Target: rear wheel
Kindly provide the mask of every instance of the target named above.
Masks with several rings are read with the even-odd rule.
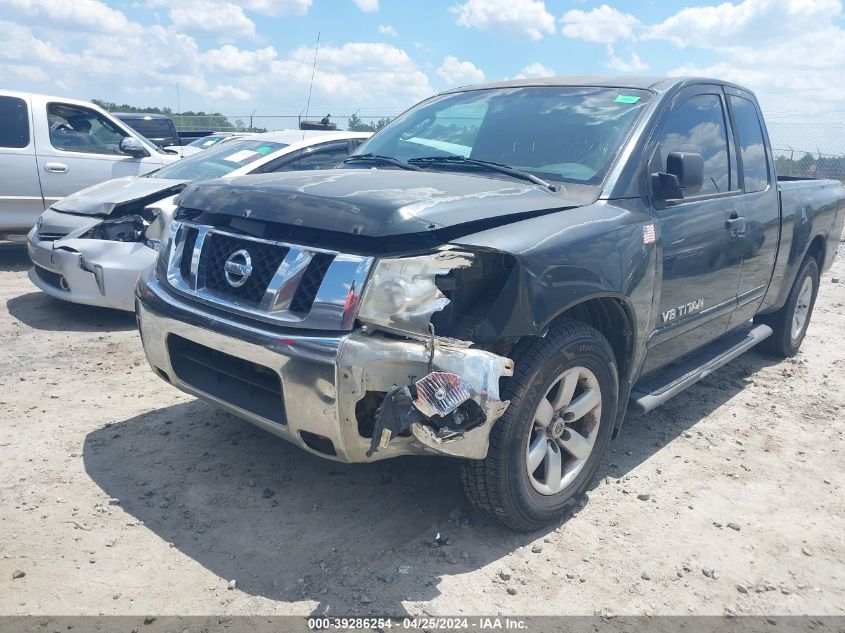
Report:
[[[583,323],[566,320],[559,323],[543,338],[533,339],[515,351],[516,373],[503,387],[503,397],[510,400],[509,408],[491,430],[489,453],[484,460],[467,460],[462,463],[461,474],[465,491],[475,506],[514,530],[533,530],[561,518],[572,510],[592,482],[611,435],[618,402],[618,379],[614,354],[606,339],[595,329]]]
[[[785,303],[781,309],[774,313],[757,317],[754,321],[768,325],[772,328],[774,334],[760,344],[760,348],[764,353],[781,358],[795,356],[806,334],[814,306],[819,286],[819,273],[817,264],[814,258],[808,257],[801,266]]]

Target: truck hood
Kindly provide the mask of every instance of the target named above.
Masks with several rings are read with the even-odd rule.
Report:
[[[253,219],[350,235],[374,238],[425,233],[465,226],[464,235],[478,227],[488,227],[591,203],[598,198],[600,188],[568,185],[564,191],[555,193],[544,187],[515,180],[435,171],[406,171],[390,169],[335,169],[317,172],[296,172],[226,178],[189,185],[176,200],[182,209]]]
[[[125,177],[107,181],[94,185],[62,199],[52,205],[53,209],[61,212],[100,217],[104,217],[134,213],[144,207],[176,194],[184,188],[187,181],[146,177]]]

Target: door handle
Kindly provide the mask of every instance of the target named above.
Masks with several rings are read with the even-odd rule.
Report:
[[[740,217],[736,211],[731,211],[728,219],[725,224],[726,229],[730,230],[735,237],[744,237],[746,226],[746,220],[744,217]]]
[[[45,171],[52,173],[64,173],[68,172],[68,167],[66,164],[54,162],[46,162],[44,166]]]

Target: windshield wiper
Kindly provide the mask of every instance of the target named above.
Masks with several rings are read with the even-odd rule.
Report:
[[[559,186],[548,182],[528,172],[503,164],[490,161],[468,158],[456,155],[450,155],[448,156],[435,156],[421,157],[410,159],[407,163],[414,164],[431,164],[440,163],[455,164],[477,166],[525,180],[544,187],[554,192],[559,191]]]
[[[371,153],[366,153],[362,154],[349,156],[341,162],[344,164],[355,161],[363,161],[378,162],[392,165],[406,170],[421,171],[421,168],[404,161],[388,156]]]

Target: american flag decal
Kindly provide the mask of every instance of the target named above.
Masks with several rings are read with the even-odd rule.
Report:
[[[656,240],[655,227],[653,223],[642,226],[643,234],[643,244],[653,244]]]

